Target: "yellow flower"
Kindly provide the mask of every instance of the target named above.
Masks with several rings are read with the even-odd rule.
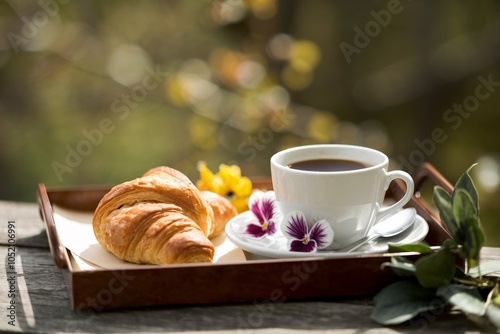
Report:
[[[230,165],[221,164],[219,167],[219,171],[215,174],[207,167],[205,162],[200,162],[198,166],[200,174],[200,180],[197,181],[197,187],[201,190],[206,190],[214,192],[222,196],[226,197],[237,210],[240,213],[248,210],[248,198],[252,192],[252,184],[250,179],[241,175],[241,170],[239,166],[235,165]]]

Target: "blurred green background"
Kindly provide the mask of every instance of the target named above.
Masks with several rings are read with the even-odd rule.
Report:
[[[42,0],[38,1],[5,1],[0,3],[0,193],[1,200],[35,201],[35,185],[42,181],[49,187],[97,184],[114,184],[137,177],[151,167],[169,165],[182,171],[193,180],[197,179],[197,161],[204,160],[213,171],[222,163],[240,165],[245,176],[269,175],[269,157],[277,151],[291,146],[315,143],[344,143],[364,145],[381,150],[390,156],[393,168],[402,168],[410,172],[425,160],[431,163],[453,184],[472,163],[479,162],[473,173],[480,197],[482,221],[486,231],[488,245],[500,246],[498,194],[500,182],[499,130],[500,116],[500,3],[496,1],[417,1],[247,0],[95,1]]]

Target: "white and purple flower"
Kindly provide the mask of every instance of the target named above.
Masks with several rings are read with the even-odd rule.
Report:
[[[290,251],[301,252],[315,252],[319,249],[322,249],[329,246],[333,242],[334,234],[333,230],[327,220],[323,219],[319,220],[307,220],[304,214],[300,211],[293,211],[286,216],[282,223],[284,225],[280,228],[289,241],[289,247]]]
[[[256,238],[260,238],[266,235],[271,235],[275,233],[277,229],[277,224],[279,221],[279,215],[275,200],[275,195],[273,191],[261,192],[263,191],[256,191],[249,197],[249,209],[257,219],[258,224],[253,223],[249,223],[246,229],[246,233]]]

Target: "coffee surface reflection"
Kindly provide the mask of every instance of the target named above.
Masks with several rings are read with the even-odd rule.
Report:
[[[361,169],[368,167],[366,164],[361,162],[352,160],[336,159],[315,159],[309,160],[299,161],[288,165],[289,168],[299,170],[305,171],[322,172],[336,172],[349,171]]]

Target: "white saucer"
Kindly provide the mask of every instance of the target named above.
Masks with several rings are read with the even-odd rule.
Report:
[[[388,250],[388,244],[401,244],[416,243],[423,240],[427,235],[429,228],[427,222],[421,216],[417,215],[415,222],[409,229],[398,235],[390,238],[381,238],[374,242],[366,245],[354,252],[319,251],[314,253],[294,252],[288,250],[286,237],[282,233],[279,228],[273,235],[267,235],[261,239],[257,239],[245,233],[246,228],[248,223],[257,221],[251,211],[246,211],[231,219],[226,226],[225,231],[228,238],[237,246],[250,253],[269,258],[286,258],[325,257],[334,258],[351,257],[355,255],[364,254],[383,253]]]

